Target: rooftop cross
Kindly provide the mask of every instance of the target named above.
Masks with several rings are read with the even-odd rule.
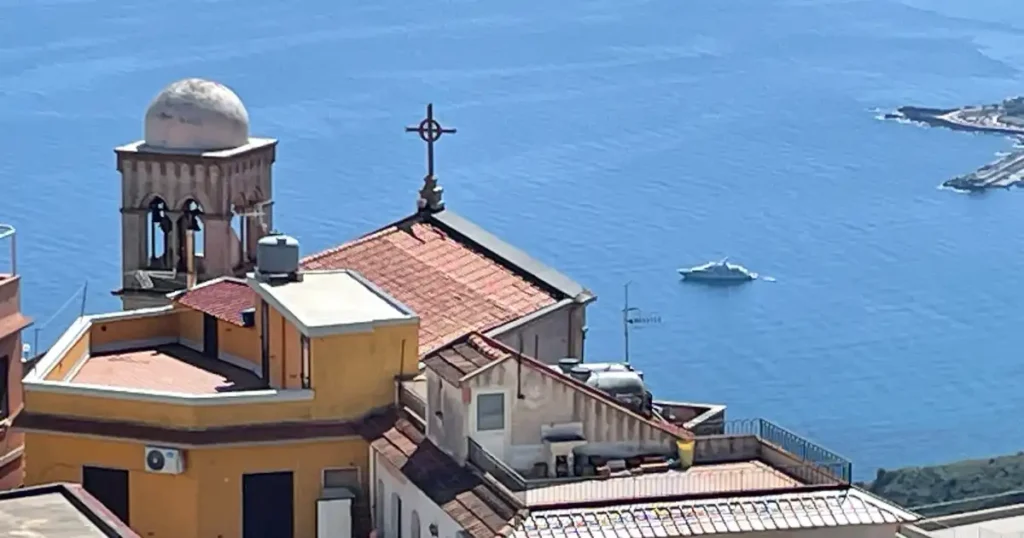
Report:
[[[410,126],[405,128],[406,132],[415,132],[427,145],[427,164],[428,170],[427,177],[434,177],[434,143],[440,139],[443,134],[449,133],[453,134],[457,132],[455,128],[443,128],[440,124],[433,116],[433,108],[432,104],[428,104],[426,118],[421,121],[417,126]]]
[[[443,128],[433,115],[433,105],[428,103],[426,117],[418,125],[406,127],[404,131],[416,133],[427,145],[427,174],[424,179],[424,187],[420,192],[419,209],[439,210],[444,207],[441,199],[442,189],[437,183],[434,173],[434,143],[438,141],[444,133],[456,133],[456,128]]]

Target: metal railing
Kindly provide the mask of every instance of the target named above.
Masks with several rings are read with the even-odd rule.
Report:
[[[424,420],[426,419],[426,403],[418,395],[414,393],[412,389],[406,387],[402,381],[398,381],[398,400],[400,405],[406,408],[414,414]]]
[[[468,461],[484,472],[492,476],[513,492],[519,492],[527,489],[527,482],[519,473],[486,450],[472,439],[467,437],[468,450],[467,455]]]
[[[849,483],[852,478],[852,462],[836,453],[808,440],[801,436],[765,419],[757,418],[725,421],[725,435],[753,435],[762,441],[774,445],[785,452],[794,456],[806,462],[820,466],[832,472],[841,480]]]
[[[578,476],[551,478],[527,478],[469,437],[467,460],[478,469],[500,483],[519,500],[534,505],[556,504],[567,499],[576,499],[582,502],[593,502],[627,498],[646,498],[667,497],[686,494],[721,493],[799,488],[807,484],[820,484],[824,473],[829,472],[837,475],[843,472],[843,464],[804,463],[791,465],[709,466],[696,465],[683,472],[666,473],[657,471],[643,472],[639,469],[632,469],[629,473],[613,476]]]

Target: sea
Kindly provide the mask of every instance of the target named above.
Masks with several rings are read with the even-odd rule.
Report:
[[[624,284],[630,282],[630,305],[659,320],[631,332],[630,356],[660,398],[728,404],[730,418],[765,417],[852,459],[857,478],[871,478],[877,470],[1023,451],[1024,374],[1024,192],[1003,191],[971,196],[938,189],[941,181],[977,168],[1013,146],[1006,138],[933,129],[877,119],[881,114],[904,104],[942,107],[998,101],[1024,88],[1024,4],[1018,0],[700,0],[339,1],[181,0],[175,2],[72,0],[0,0],[0,219],[18,228],[18,268],[24,275],[24,309],[38,321],[25,340],[43,349],[80,313],[115,310],[120,268],[119,177],[112,148],[141,137],[143,110],[160,89],[176,79],[197,76],[224,82],[246,101],[254,135],[280,138],[275,175],[275,226],[299,238],[307,254],[346,241],[411,212],[424,171],[424,146],[403,128],[420,120],[429,101],[443,125],[459,129],[437,143],[437,170],[449,207],[574,278],[600,296],[588,313],[587,360],[622,360]],[[682,284],[675,270],[726,256],[776,280],[725,288]]]

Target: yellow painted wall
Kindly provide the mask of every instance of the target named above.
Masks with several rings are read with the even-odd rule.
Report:
[[[259,366],[261,362],[260,342],[258,333],[255,327],[241,327],[218,319],[218,344],[221,352],[240,358]]]
[[[61,357],[59,361],[45,376],[45,380],[62,380],[80,359],[87,357],[90,346],[90,331],[86,330],[69,348],[67,352]]]
[[[368,410],[393,403],[396,396],[395,377],[401,373],[411,375],[418,372],[417,341],[418,327],[416,323],[375,328],[372,332],[339,335],[311,339],[311,373],[312,387],[316,394],[315,403],[315,414],[319,417],[337,417],[352,418],[364,415]]]
[[[201,344],[204,340],[203,313],[189,308],[176,305],[176,310],[179,323],[179,338],[195,343]]]
[[[90,330],[90,345],[94,347],[119,342],[144,340],[165,337],[177,337],[179,333],[179,323],[178,316],[172,310],[164,314],[134,318],[105,321],[93,321]]]
[[[163,475],[144,472],[144,445],[133,442],[95,439],[54,434],[28,433],[26,437],[26,485],[37,485],[56,481],[81,482],[81,466],[88,465],[129,470],[129,525],[142,536],[149,538],[172,538],[194,536],[227,538],[241,536],[242,506],[242,476],[247,473],[292,470],[294,483],[295,538],[314,538],[316,534],[316,499],[320,496],[322,471],[326,468],[359,467],[366,492],[368,445],[360,438],[340,440],[243,447],[186,449],[186,472],[180,475]]]
[[[167,403],[141,399],[130,400],[102,396],[102,394],[88,395],[33,390],[30,386],[25,393],[25,408],[32,412],[65,416],[95,418],[100,417],[107,420],[120,420],[171,427],[191,428],[238,424],[308,420],[314,417],[312,400],[259,403],[244,403],[209,405],[188,405]]]
[[[218,343],[219,351],[251,362],[256,365],[261,365],[260,343],[259,335],[255,327],[243,327],[218,319]],[[204,313],[179,304],[175,308],[179,319],[180,333],[180,338],[198,345],[202,344],[204,340]]]

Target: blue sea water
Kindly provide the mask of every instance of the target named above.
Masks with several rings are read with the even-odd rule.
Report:
[[[622,284],[631,280],[633,305],[661,315],[663,323],[633,333],[632,356],[662,398],[728,403],[732,417],[766,416],[853,459],[862,479],[876,469],[1014,452],[1024,448],[1018,415],[1023,407],[1020,313],[1024,194],[1008,191],[970,197],[936,189],[940,180],[972,170],[1011,146],[1007,140],[878,121],[878,111],[906,104],[946,106],[993,101],[1019,93],[1024,79],[1024,4],[1016,0],[633,0],[362,2],[177,1],[0,0],[0,219],[18,225],[26,311],[40,319],[40,339],[51,340],[73,319],[78,304],[60,308],[88,280],[88,310],[114,310],[119,268],[119,184],[112,147],[140,138],[142,111],[159,88],[180,77],[199,76],[225,81],[246,100],[255,133],[281,139],[275,176],[276,225],[300,238],[307,253],[342,242],[411,211],[423,171],[423,147],[402,128],[417,121],[431,100],[441,121],[460,130],[438,146],[438,169],[449,206],[591,287],[601,298],[589,313],[588,359],[620,359]],[[726,255],[778,280],[725,289],[681,285],[674,269]]]

